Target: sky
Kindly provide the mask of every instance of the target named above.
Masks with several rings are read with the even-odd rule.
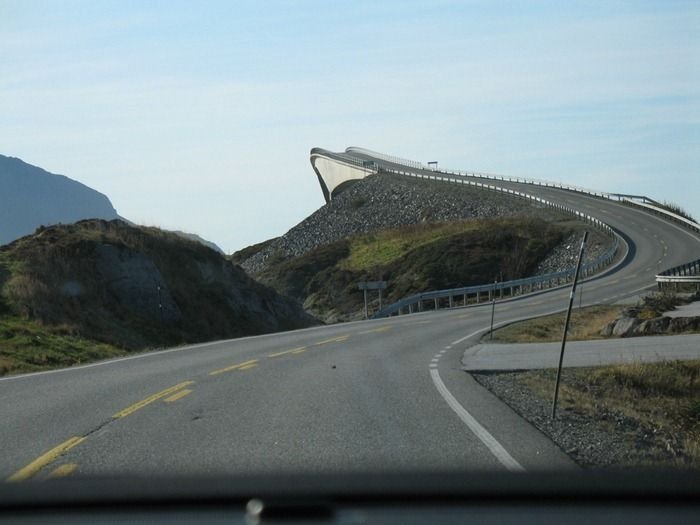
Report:
[[[119,214],[137,223],[194,232],[220,245],[227,253],[282,234],[325,203],[308,152],[316,146],[338,151],[354,145],[422,162],[437,160],[441,167],[555,180],[603,191],[642,194],[658,200],[674,202],[700,219],[700,1],[503,2],[483,1],[255,1],[189,2],[167,1],[0,1],[0,152],[77,180],[109,196]]]

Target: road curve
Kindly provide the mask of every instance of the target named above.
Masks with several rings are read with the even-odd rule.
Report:
[[[15,481],[79,475],[128,475],[233,474],[283,472],[444,471],[473,469],[547,470],[574,466],[558,448],[461,370],[461,356],[487,328],[491,312],[488,306],[470,307],[189,346],[62,370],[0,379],[2,406],[0,476]],[[615,202],[557,189],[503,182],[499,184],[563,203],[604,220],[622,234],[631,247],[627,259],[610,274],[588,280],[584,286],[584,304],[612,302],[653,287],[656,271],[700,256],[700,237],[668,221]],[[568,302],[568,289],[562,288],[504,301],[496,306],[497,325],[562,310]]]

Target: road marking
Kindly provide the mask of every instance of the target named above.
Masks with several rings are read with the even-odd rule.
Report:
[[[210,376],[214,376],[223,373],[238,369],[239,369],[250,364],[257,363],[257,359],[253,359],[242,363],[231,365],[227,367],[215,370],[209,373]]]
[[[246,370],[257,367],[257,364],[255,363],[251,363],[240,367],[239,370],[243,371]]]
[[[275,353],[267,355],[271,358],[277,357],[291,353],[296,354],[300,353],[306,350],[306,346],[301,346],[303,347],[299,347],[288,350]]]
[[[194,383],[194,381],[185,381],[163,390],[157,393],[147,397],[114,414],[111,418],[117,419],[125,417],[150,404],[162,398],[170,395],[177,391],[186,387]]]
[[[85,437],[72,437],[43,454],[33,461],[7,478],[6,482],[17,482],[26,480],[34,475],[47,465],[53,462],[60,456],[83,441]]]
[[[77,468],[77,464],[73,463],[68,463],[59,466],[50,473],[48,477],[53,479],[58,478],[66,477],[73,473]]]
[[[337,342],[342,342],[348,339],[350,335],[343,335],[338,337],[327,339],[313,344],[316,346]]]
[[[439,357],[434,357],[436,358],[431,359],[432,364],[433,363],[437,363],[439,361]]]
[[[373,329],[359,332],[359,334],[367,334],[383,332],[392,329],[392,325],[386,325]]]
[[[529,303],[530,306],[532,306],[544,304],[544,301],[536,301]]]
[[[438,370],[431,365],[430,375],[438,391],[450,407],[473,433],[476,437],[480,439],[489,450],[503,466],[510,471],[525,471],[525,468],[516,461],[505,449],[453,396],[446,387],[440,377]]]
[[[469,318],[470,316],[470,314],[461,314],[459,315],[451,316],[450,319],[462,319]]]
[[[430,320],[423,320],[421,321],[417,321],[411,324],[416,325],[425,324],[429,324],[433,322]]]
[[[164,402],[172,403],[184,397],[192,392],[192,390],[190,389],[183,389],[170,396],[163,399]]]
[[[635,275],[630,275],[623,278],[623,280],[627,280],[632,279],[638,277],[638,274],[633,274]]]

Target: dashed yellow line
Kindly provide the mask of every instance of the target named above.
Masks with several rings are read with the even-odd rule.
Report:
[[[470,316],[470,314],[463,314],[459,315],[451,316],[450,319],[462,319],[469,318]]]
[[[342,342],[348,339],[350,335],[344,335],[328,339],[318,342],[314,343],[315,347],[316,346],[337,342]]]
[[[424,320],[422,321],[417,321],[411,324],[416,325],[425,324],[429,324],[433,322],[429,320]]]
[[[251,363],[240,367],[239,370],[243,371],[246,370],[257,367],[257,364],[255,363]]]
[[[53,479],[58,478],[66,477],[73,473],[77,468],[77,464],[73,463],[68,463],[59,466],[50,473],[48,477]]]
[[[186,387],[194,383],[194,381],[185,381],[163,390],[144,399],[135,403],[132,405],[118,412],[112,416],[114,419],[123,418],[152,403],[162,398],[170,395],[177,391]]]
[[[306,349],[305,345],[301,347],[293,348],[289,350],[279,352],[271,354],[268,354],[268,357],[272,358],[277,357],[288,354],[296,354],[304,352]]]
[[[184,389],[177,392],[170,396],[163,399],[164,402],[171,403],[176,401],[184,397],[192,392],[192,390],[188,389]]]
[[[365,334],[378,333],[387,331],[392,329],[392,325],[386,325],[373,329],[360,332],[358,333],[362,335]]]
[[[257,363],[257,359],[253,359],[242,363],[231,365],[227,367],[216,370],[209,373],[210,376],[214,376],[223,373],[238,369],[242,369],[244,367],[248,367],[248,365],[254,365]]]
[[[47,465],[53,462],[60,456],[83,441],[85,437],[72,437],[43,454],[27,465],[10,476],[6,481],[11,482],[17,482],[26,480],[34,475]]]

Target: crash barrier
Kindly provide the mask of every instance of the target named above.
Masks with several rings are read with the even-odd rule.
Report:
[[[423,311],[427,302],[432,302],[432,309],[438,309],[442,307],[465,306],[469,304],[477,304],[484,300],[500,299],[534,292],[562,285],[573,280],[576,269],[572,267],[563,271],[498,283],[478,285],[452,289],[426,292],[407,297],[385,307],[374,314],[374,318],[385,317],[396,314],[411,313]],[[380,172],[397,174],[422,179],[468,185],[517,197],[569,214],[602,232],[614,240],[611,246],[604,254],[581,266],[581,279],[594,274],[607,267],[614,261],[623,242],[613,228],[596,218],[564,205],[522,192],[489,184],[482,183],[462,178],[400,170],[380,166]]]
[[[659,290],[672,289],[675,291],[680,291],[689,288],[700,292],[700,258],[688,263],[682,264],[666,270],[656,275],[656,282]]]

